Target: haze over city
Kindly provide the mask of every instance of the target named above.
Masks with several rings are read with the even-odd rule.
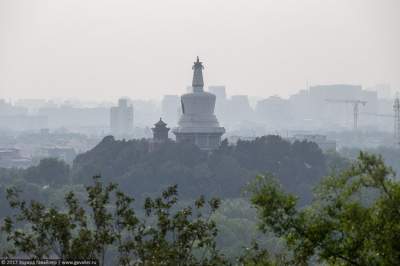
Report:
[[[400,0],[129,0],[0,0],[0,265],[156,266],[161,265],[199,266],[376,265],[400,265]]]
[[[188,65],[198,54],[207,68],[205,75],[206,85],[225,85],[230,94],[244,94],[264,97],[275,95],[286,97],[312,85],[338,83],[355,84],[367,87],[382,83],[390,84],[395,91],[400,87],[400,36],[400,2],[396,0],[361,0],[251,1],[205,0],[201,1],[183,0],[153,1],[100,1],[94,0],[40,1],[0,0],[0,96],[7,99],[26,98],[71,98],[116,101],[121,95],[133,98],[160,98],[164,94],[182,94],[191,81],[191,70]]]

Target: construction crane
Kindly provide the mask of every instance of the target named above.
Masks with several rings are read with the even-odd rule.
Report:
[[[379,117],[394,118],[394,136],[396,144],[400,149],[400,104],[399,95],[397,94],[395,99],[393,107],[394,115],[388,114],[368,113],[359,113],[362,115],[375,116]]]
[[[339,103],[352,104],[353,106],[353,128],[355,130],[357,130],[358,126],[359,108],[359,106],[360,104],[364,106],[367,104],[367,101],[357,100],[349,100],[331,99],[326,99],[327,102],[334,103]]]
[[[372,116],[383,117],[392,118],[395,116],[393,115],[387,114],[371,113],[365,112],[361,112],[360,115]]]

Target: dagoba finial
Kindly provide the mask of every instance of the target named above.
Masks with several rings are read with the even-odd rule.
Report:
[[[204,68],[204,67],[200,61],[198,56],[197,55],[197,59],[192,68],[194,70],[193,77],[192,85],[194,93],[195,92],[202,92],[203,90],[204,85],[202,71]]]

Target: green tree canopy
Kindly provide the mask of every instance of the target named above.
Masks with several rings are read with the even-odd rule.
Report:
[[[364,153],[360,153],[358,160],[346,171],[326,177],[315,190],[315,198],[312,204],[301,209],[296,208],[297,200],[295,196],[285,193],[278,184],[271,177],[259,176],[251,187],[252,194],[251,201],[258,210],[260,221],[260,227],[263,232],[272,232],[285,239],[288,247],[293,253],[293,257],[290,263],[297,265],[306,265],[312,260],[333,265],[400,265],[400,183],[394,180],[394,172],[385,165],[381,157]]]
[[[30,167],[24,171],[23,177],[28,181],[39,184],[54,186],[59,186],[69,182],[70,172],[70,168],[68,164],[61,160],[54,158],[46,158],[41,160],[37,166]]]
[[[2,227],[2,233],[6,235],[7,241],[11,244],[5,252],[5,256],[23,255],[29,258],[96,259],[100,261],[100,265],[135,265],[224,265],[228,263],[216,248],[215,240],[217,233],[216,225],[210,218],[220,205],[219,200],[213,199],[207,202],[202,196],[191,205],[181,208],[176,205],[178,200],[176,186],[169,187],[160,197],[146,199],[143,208],[145,218],[139,219],[131,205],[134,200],[121,192],[114,183],[104,186],[96,176],[93,185],[86,187],[87,195],[85,204],[80,203],[73,192],[67,193],[65,197],[66,210],[60,210],[54,207],[50,207],[36,201],[27,202],[19,199],[18,189],[8,189],[8,199],[12,208],[16,210],[15,216],[5,218]]]

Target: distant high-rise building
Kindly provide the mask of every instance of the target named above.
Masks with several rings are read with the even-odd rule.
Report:
[[[22,115],[26,115],[28,114],[28,110],[26,108],[22,107],[16,106],[10,103],[5,101],[4,99],[0,99],[0,115],[3,116],[13,116]]]
[[[27,108],[30,115],[31,114],[36,114],[38,110],[42,107],[46,106],[49,103],[44,99],[20,99],[16,101],[15,105],[20,107]]]
[[[376,85],[369,88],[367,89],[371,91],[376,91],[379,99],[391,99],[393,95],[392,96],[392,92],[390,84],[376,84]]]
[[[110,123],[111,133],[116,137],[128,137],[132,135],[133,131],[133,109],[132,105],[128,103],[128,99],[121,98],[118,102],[118,107],[112,107],[110,111]]]
[[[216,96],[216,102],[215,113],[219,119],[221,122],[221,120],[225,122],[226,119],[225,119],[227,111],[227,104],[228,100],[227,99],[226,90],[225,86],[208,86],[208,91]]]
[[[309,120],[314,118],[314,114],[312,112],[312,105],[308,90],[300,90],[299,92],[295,94],[290,96],[289,99],[292,115],[295,119],[299,121],[304,122],[305,118]]]
[[[160,111],[158,106],[158,103],[152,100],[144,100],[136,99],[131,101],[131,103],[134,107],[134,113],[135,117],[134,121],[135,123],[135,127],[143,127],[141,128],[148,126],[149,121],[156,121],[160,116]]]
[[[235,110],[234,112],[230,112],[230,116],[229,114],[228,119],[231,123],[234,122],[239,122],[249,120],[249,118],[253,116],[253,110],[250,105],[247,95],[234,95],[230,97],[230,101],[228,103],[227,110]]]
[[[209,92],[215,95],[216,97],[217,102],[220,101],[225,101],[227,96],[226,95],[226,90],[225,86],[209,86],[208,88]]]
[[[290,104],[289,100],[283,99],[278,96],[272,96],[268,98],[260,101],[258,101],[255,111],[260,121],[267,122],[277,124],[287,123],[291,118],[291,111]]]
[[[194,62],[193,69],[194,71],[192,84],[193,92],[185,94],[181,96],[182,112],[183,112],[178,124],[179,126],[172,131],[176,136],[176,140],[179,142],[188,141],[193,143],[203,150],[212,150],[218,147],[220,143],[221,137],[225,132],[224,128],[219,126],[219,123],[214,113],[216,97],[215,95],[204,91],[204,84],[202,71],[204,67],[197,56],[197,61]]]
[[[180,99],[178,95],[165,95],[162,100],[161,105],[161,109],[162,115],[164,119],[168,124],[172,125],[176,125],[179,117],[178,115],[179,113],[180,103]]]

